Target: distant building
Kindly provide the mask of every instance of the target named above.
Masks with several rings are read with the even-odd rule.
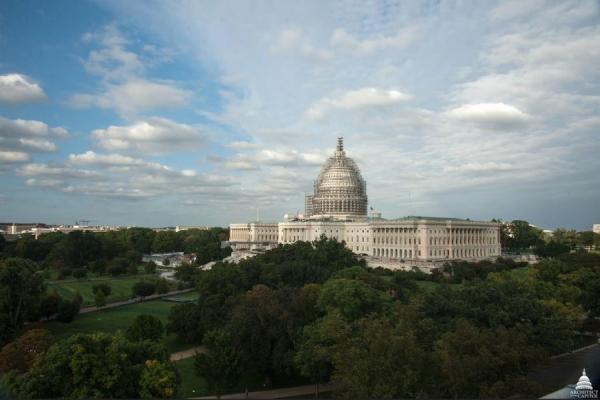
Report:
[[[596,233],[600,234],[600,224],[593,224],[592,229],[593,232]]]
[[[230,244],[233,249],[250,249],[304,241],[314,241],[323,235],[345,242],[347,247],[355,253],[387,260],[430,262],[457,259],[477,260],[500,256],[500,224],[495,222],[482,222],[453,218],[438,218],[414,216],[390,220],[382,219],[380,212],[368,216],[366,186],[356,163],[345,154],[342,138],[338,138],[337,150],[326,162],[314,184],[314,194],[305,197],[305,215],[292,216],[286,215],[281,223],[264,223],[230,224]]]

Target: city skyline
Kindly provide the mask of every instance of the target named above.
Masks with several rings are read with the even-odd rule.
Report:
[[[226,226],[233,221],[252,220],[260,207],[262,220],[279,221],[284,213],[301,212],[319,167],[333,150],[336,136],[344,136],[349,156],[355,159],[368,184],[369,205],[389,219],[408,215],[443,216],[480,220],[521,218],[546,229],[561,227],[587,230],[600,221],[600,157],[600,69],[600,12],[598,2],[507,1],[462,3],[408,2],[188,2],[83,2],[54,3],[7,1],[0,5],[0,211],[0,221],[70,223],[84,218],[94,224],[153,226],[198,225]]]

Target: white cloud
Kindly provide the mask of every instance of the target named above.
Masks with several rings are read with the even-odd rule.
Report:
[[[93,107],[113,109],[122,116],[128,118],[133,118],[140,113],[161,108],[168,108],[179,107],[187,105],[192,95],[191,91],[181,87],[177,82],[146,78],[149,68],[157,64],[171,61],[168,50],[159,49],[155,46],[148,44],[141,45],[140,54],[128,49],[131,43],[115,24],[108,24],[101,32],[88,33],[83,36],[84,42],[91,43],[99,47],[90,51],[87,59],[83,63],[87,71],[102,78],[101,89],[95,93],[77,93],[72,95],[67,102],[70,106],[82,108]]]
[[[362,88],[362,89],[347,91],[342,93],[335,97],[326,97],[321,99],[316,102],[307,110],[305,115],[310,119],[316,120],[324,117],[329,112],[333,110],[349,110],[363,108],[387,106],[403,102],[411,98],[411,96],[396,90],[389,90],[374,88]]]
[[[325,154],[300,152],[295,150],[290,150],[280,149],[278,150],[264,149],[254,153],[248,154],[238,154],[233,157],[226,159],[218,157],[210,157],[209,161],[221,164],[224,168],[234,170],[245,170],[247,171],[260,169],[262,167],[289,167],[293,168],[306,167],[318,167],[325,161]]]
[[[258,144],[245,141],[236,141],[225,145],[225,148],[226,147],[237,150],[254,149],[258,147]]]
[[[69,163],[83,165],[97,165],[120,166],[125,166],[140,165],[144,164],[144,160],[118,154],[98,154],[93,151],[88,151],[81,154],[70,154],[68,158]]]
[[[88,57],[83,63],[88,72],[98,75],[107,80],[119,80],[142,73],[146,70],[144,64],[137,54],[125,48],[131,43],[122,33],[115,24],[109,24],[98,32],[84,34],[82,38],[84,42],[100,45],[97,49],[90,51]]]
[[[333,52],[323,49],[316,48],[306,37],[303,31],[297,28],[287,28],[280,31],[276,41],[272,46],[271,49],[274,53],[279,53],[296,52],[306,57],[319,61],[330,61],[334,56]]]
[[[53,152],[57,150],[56,144],[48,139],[57,138],[65,138],[68,134],[65,129],[60,127],[52,128],[40,121],[18,119],[14,120],[6,118],[0,116],[0,151],[3,155],[0,159],[0,164],[6,164],[16,162],[28,161],[31,157],[31,153],[49,152]]]
[[[489,15],[492,20],[501,20],[524,16],[542,8],[546,5],[544,0],[531,0],[527,1],[517,0],[504,0],[497,6],[490,11]]]
[[[138,152],[156,154],[167,153],[177,151],[192,151],[204,145],[206,141],[205,136],[197,129],[189,125],[174,122],[168,119],[155,117],[126,126],[111,126],[105,129],[98,129],[93,131],[92,136],[97,142],[99,146],[107,150],[118,151]]]
[[[369,55],[378,51],[406,47],[417,39],[421,31],[420,27],[414,26],[408,26],[398,31],[395,35],[388,36],[381,34],[376,35],[363,40],[360,40],[342,28],[336,29],[333,33],[330,41],[332,46],[351,53],[362,55]]]
[[[29,161],[30,157],[31,156],[27,153],[23,152],[5,151],[1,151],[0,149],[0,164],[5,163],[9,163],[24,162]]]
[[[137,78],[120,84],[111,84],[107,85],[106,90],[97,94],[76,94],[71,97],[68,102],[72,106],[81,108],[90,107],[98,107],[108,109],[114,109],[122,115],[127,116],[134,115],[137,113],[162,108],[171,108],[183,106],[187,104],[192,94],[190,91],[177,87],[173,83],[155,82]]]
[[[479,104],[467,104],[451,110],[446,113],[449,117],[469,123],[481,124],[487,126],[494,126],[500,128],[508,128],[522,125],[531,120],[531,116],[523,112],[514,106],[501,103],[481,103]]]
[[[22,176],[48,177],[65,178],[94,179],[100,176],[99,172],[83,169],[74,169],[62,166],[54,166],[43,163],[30,163],[18,168],[17,172]]]
[[[26,76],[25,75],[12,73],[14,74],[0,75],[0,103],[13,104],[25,103],[43,100],[47,98],[42,88],[35,82]]]

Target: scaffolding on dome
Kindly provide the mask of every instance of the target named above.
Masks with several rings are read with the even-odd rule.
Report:
[[[308,215],[329,216],[366,216],[368,199],[366,192],[366,183],[362,177],[359,169],[355,162],[350,158],[346,157],[343,145],[343,137],[337,138],[337,146],[334,155],[328,159],[322,168],[318,177],[314,184],[314,194],[311,199],[307,195],[307,210],[310,209],[311,213]]]

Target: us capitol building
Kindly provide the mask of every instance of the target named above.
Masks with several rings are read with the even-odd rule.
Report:
[[[367,257],[373,265],[381,265],[399,263],[419,264],[434,263],[449,260],[477,260],[500,256],[500,224],[492,222],[482,222],[451,218],[425,217],[413,216],[389,220],[381,218],[379,212],[368,216],[368,201],[365,182],[356,163],[345,154],[342,138],[338,138],[336,151],[324,164],[314,184],[314,194],[305,197],[305,215],[292,216],[286,215],[283,222],[275,223],[256,222],[231,224],[229,242],[233,250],[258,250],[301,241],[315,241],[323,235],[344,242],[353,252]]]

